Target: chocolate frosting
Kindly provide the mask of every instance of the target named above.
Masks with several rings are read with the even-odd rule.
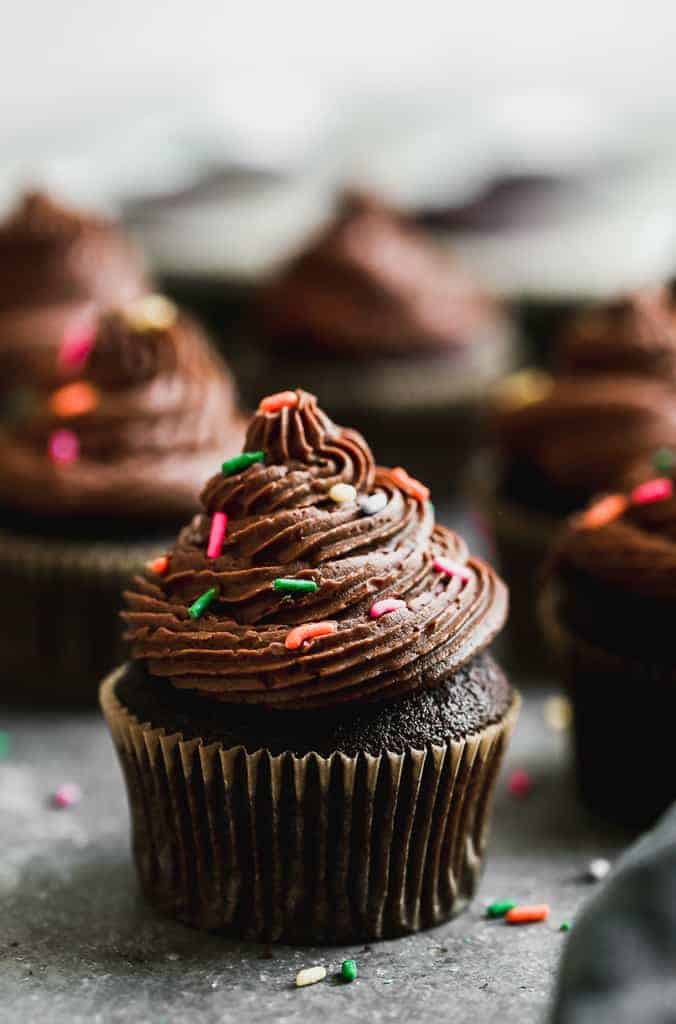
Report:
[[[237,411],[232,380],[199,327],[186,316],[176,313],[175,319],[164,326],[143,325],[133,318],[138,303],[101,314],[91,353],[76,379],[60,379],[60,386],[84,388],[87,396],[94,395],[93,408],[83,411],[54,408],[62,391],[35,387],[23,412],[6,422],[0,436],[0,495],[7,504],[43,516],[87,515],[174,522],[195,509],[201,483],[217,461],[239,449],[244,433],[244,423]],[[49,448],[54,432],[66,429],[75,435],[80,450],[77,459],[64,465],[50,458]]]
[[[431,505],[402,490],[393,471],[375,466],[368,446],[358,433],[334,425],[318,407],[314,396],[298,390],[296,407],[274,413],[258,412],[250,424],[245,445],[247,450],[264,450],[266,459],[237,474],[212,476],[201,495],[205,511],[180,533],[165,576],[138,578],[127,596],[126,620],[135,658],[146,660],[151,674],[169,678],[176,687],[193,689],[218,701],[257,703],[277,709],[327,707],[348,701],[389,699],[417,689],[441,684],[489,644],[506,620],[507,588],[485,563],[469,555],[462,538],[435,523]],[[320,621],[335,622],[336,632],[293,651],[285,647],[286,636],[295,625]],[[337,505],[327,493],[337,483],[354,485],[359,497],[382,492],[387,500],[381,511],[365,515],[356,500]],[[211,518],[216,511],[228,514],[228,529],[221,556],[210,560],[206,553]],[[271,586],[278,576],[315,581],[317,592],[287,598]],[[468,567],[468,582],[434,570],[433,561],[442,556]],[[369,614],[373,603],[386,596],[405,600],[406,606],[374,620]],[[203,616],[194,620],[187,611],[197,597],[214,586],[219,594]]]
[[[474,340],[497,317],[494,309],[473,283],[407,220],[372,197],[350,192],[344,199],[334,221],[263,290],[261,305],[267,339],[288,349],[370,357],[375,355],[390,356],[462,347]]]

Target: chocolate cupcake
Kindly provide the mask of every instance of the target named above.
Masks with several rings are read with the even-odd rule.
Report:
[[[7,636],[14,638],[2,664],[3,699],[53,695],[55,701],[93,697],[96,678],[120,657],[116,615],[123,582],[150,558],[163,552],[178,523],[196,509],[200,483],[213,461],[238,449],[244,432],[230,378],[198,327],[161,296],[146,296],[127,306],[102,314],[86,349],[67,340],[53,361],[69,369],[56,390],[48,385],[54,374],[44,373],[0,429],[0,570],[6,583],[3,616]]]
[[[17,208],[0,227],[0,390],[50,375],[54,383],[58,381],[59,366],[55,357],[66,338],[72,343],[91,334],[97,310],[115,304],[130,301],[148,290],[144,269],[139,253],[129,239],[110,220],[62,207],[41,192],[28,193]]]
[[[630,491],[606,495],[572,520],[557,542],[547,573],[542,605],[543,624],[556,653],[563,680],[573,702],[575,746],[579,784],[584,800],[597,812],[631,826],[649,825],[676,797],[676,783],[666,768],[665,753],[672,741],[671,711],[676,709],[673,686],[676,678],[676,658],[670,638],[676,601],[676,501],[671,476],[644,481]]]
[[[287,386],[290,381],[301,380],[316,392],[331,414],[348,419],[367,432],[382,459],[405,460],[414,471],[452,485],[453,473],[476,438],[482,401],[493,386],[514,364],[514,337],[504,316],[473,282],[402,215],[365,195],[348,193],[331,224],[305,247],[262,291],[260,299],[264,364],[254,383],[259,386],[261,374],[274,387]]]
[[[203,512],[183,529],[160,572],[135,579],[124,615],[134,658],[104,681],[100,696],[127,781],[137,867],[146,896],[159,909],[190,924],[266,941],[344,941],[401,934],[437,924],[461,910],[471,899],[481,864],[490,798],[519,701],[487,648],[505,621],[507,590],[487,565],[470,555],[459,536],[436,524],[426,489],[403,470],[378,469],[361,435],[335,425],[303,390],[265,398],[250,425],[243,455],[227,461],[202,491]]]
[[[505,382],[497,395],[494,411],[496,462],[479,467],[477,492],[495,534],[500,564],[512,592],[510,631],[517,654],[522,651],[535,668],[544,663],[534,611],[537,588],[537,569],[566,516],[581,508],[599,491],[615,489],[625,480],[631,467],[644,478],[659,447],[676,445],[676,317],[669,288],[638,292],[588,312],[576,320],[561,347],[559,374],[554,377],[535,370],[523,371]]]

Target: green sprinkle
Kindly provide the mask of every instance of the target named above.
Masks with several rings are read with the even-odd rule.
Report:
[[[248,468],[255,463],[260,462],[265,458],[265,452],[261,450],[253,452],[244,452],[225,461],[222,465],[222,473],[226,477],[242,471]]]
[[[565,922],[562,922],[559,928],[560,933],[561,932],[566,932],[570,931],[571,926],[569,922],[563,921]]]
[[[347,982],[353,982],[358,976],[358,970],[356,962],[354,959],[348,959],[343,962],[341,968],[341,977]]]
[[[430,511],[434,516],[435,513],[435,506],[433,502],[428,500],[428,507]]]
[[[5,759],[10,754],[11,743],[10,734],[4,730],[0,730],[0,760]]]
[[[273,588],[278,591],[289,593],[315,593],[318,589],[318,584],[311,580],[307,580],[288,578],[276,578],[273,583]]]
[[[504,901],[498,901],[491,904],[486,908],[486,915],[490,918],[499,918],[503,916],[517,905],[515,901],[509,900]]]
[[[659,449],[653,454],[652,461],[654,469],[660,473],[668,473],[673,470],[676,463],[676,457],[673,451],[668,448],[664,447]]]
[[[218,587],[212,587],[199,596],[188,609],[188,613],[192,619],[197,619],[201,617],[203,613],[207,610],[211,603],[218,593]]]

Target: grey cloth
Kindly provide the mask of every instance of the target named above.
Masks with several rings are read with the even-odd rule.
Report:
[[[671,1024],[676,1021],[676,808],[674,804],[651,831],[647,833],[622,856],[606,882],[587,904],[573,925],[562,960],[550,1024]]]

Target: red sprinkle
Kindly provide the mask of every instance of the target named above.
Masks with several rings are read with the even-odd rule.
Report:
[[[528,772],[524,769],[519,768],[512,771],[508,779],[508,789],[511,794],[518,797],[524,797],[528,795],[532,788],[532,779]]]
[[[89,323],[77,322],[65,330],[58,357],[60,368],[67,371],[81,369],[85,363],[94,345],[96,334],[95,330]]]
[[[224,539],[226,534],[228,519],[227,513],[221,512],[216,512],[213,516],[211,526],[210,534],[207,551],[207,557],[211,559],[219,558],[221,554]]]
[[[437,571],[450,577],[457,576],[463,582],[468,582],[471,578],[471,572],[467,566],[449,559],[437,557],[433,562],[433,568]]]
[[[288,633],[285,640],[285,647],[289,650],[297,650],[306,642],[325,636],[331,635],[336,633],[338,628],[337,623],[332,621],[323,621],[314,623],[307,623],[297,626]]]
[[[63,783],[54,793],[52,799],[54,805],[61,809],[66,809],[79,803],[81,799],[81,791],[79,786],[74,783]]]
[[[507,912],[504,919],[510,924],[524,924],[544,921],[548,919],[550,912],[550,908],[548,904],[543,904],[539,905],[518,905]]]
[[[646,482],[636,487],[631,493],[631,503],[637,505],[641,505],[653,503],[671,498],[673,493],[673,484],[670,478],[663,477],[659,477]]]
[[[374,603],[370,610],[370,616],[375,619],[389,613],[406,607],[406,602],[400,599],[390,598],[386,598]]]
[[[49,455],[52,461],[59,464],[69,464],[76,461],[79,455],[79,442],[77,436],[71,431],[67,429],[60,429],[55,431],[50,435],[48,443],[48,449]]]
[[[429,498],[430,492],[428,487],[409,475],[407,471],[402,467],[395,467],[390,472],[391,477],[401,490],[421,503],[426,502]]]
[[[169,565],[169,558],[166,556],[160,556],[147,564],[148,571],[157,575],[163,575],[167,572]]]
[[[594,503],[580,516],[580,524],[583,529],[595,529],[600,528],[614,521],[623,515],[628,505],[628,499],[620,494],[611,494]]]
[[[298,397],[296,393],[292,391],[284,391],[267,396],[262,399],[259,405],[259,412],[273,413],[281,411],[284,408],[295,408],[298,404]]]

